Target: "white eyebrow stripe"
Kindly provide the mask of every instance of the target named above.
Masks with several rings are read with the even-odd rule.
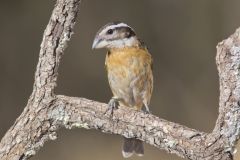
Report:
[[[132,29],[133,30],[131,27],[124,23],[120,23],[116,25],[111,25],[102,30],[100,34],[103,34],[107,32],[107,30],[116,28],[121,27],[128,27]]]
[[[116,28],[119,27],[130,27],[126,24],[124,23],[120,23],[116,25],[112,25]]]

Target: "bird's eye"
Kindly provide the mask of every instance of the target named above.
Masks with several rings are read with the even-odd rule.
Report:
[[[112,28],[111,30],[110,28],[107,32],[107,34],[112,34],[113,32]]]

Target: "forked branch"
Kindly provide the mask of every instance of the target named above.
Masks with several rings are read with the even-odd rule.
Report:
[[[43,145],[46,141],[56,139],[57,131],[61,126],[70,129],[74,127],[100,130],[103,132],[122,135],[126,137],[134,137],[142,140],[151,145],[186,158],[196,160],[231,160],[234,152],[236,142],[239,138],[240,126],[240,108],[239,104],[240,94],[240,75],[239,71],[240,65],[240,29],[227,39],[218,44],[216,58],[219,75],[220,86],[219,115],[214,129],[212,133],[205,133],[171,122],[162,119],[150,114],[146,114],[126,108],[120,107],[114,114],[112,118],[109,118],[109,114],[104,114],[107,108],[106,104],[82,98],[69,97],[60,95],[55,95],[54,90],[56,83],[59,64],[65,48],[71,37],[79,6],[81,0],[58,0],[44,34],[40,52],[38,65],[36,70],[33,91],[23,112],[1,140],[0,145],[0,160],[20,160],[27,159],[35,154]]]

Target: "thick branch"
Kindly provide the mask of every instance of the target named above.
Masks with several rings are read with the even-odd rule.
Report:
[[[33,91],[23,112],[1,140],[0,147],[0,160],[18,160],[27,159],[35,154],[43,145],[48,140],[53,140],[57,138],[56,133],[59,128],[63,126],[69,129],[73,127],[98,129],[104,132],[121,135],[127,137],[134,137],[146,142],[151,145],[186,158],[197,160],[199,159],[210,160],[214,159],[219,160],[231,160],[234,150],[235,144],[239,137],[240,127],[239,98],[240,100],[240,79],[239,75],[240,57],[240,28],[230,37],[218,45],[216,61],[218,68],[220,80],[220,101],[219,116],[214,129],[212,133],[205,133],[171,122],[161,119],[153,115],[135,111],[128,108],[121,108],[114,112],[112,119],[105,112],[107,108],[106,104],[101,103],[81,98],[54,95],[54,89],[56,84],[58,69],[63,52],[71,36],[78,10],[80,0],[58,0],[47,27],[44,33],[43,40],[41,47],[38,65],[36,70]]]
[[[184,126],[161,119],[153,115],[147,114],[140,112],[127,108],[122,107],[115,111],[112,118],[109,113],[105,113],[107,109],[107,105],[102,103],[97,102],[85,99],[86,98],[78,98],[62,96],[58,96],[58,98],[55,104],[51,109],[49,113],[51,112],[50,119],[58,120],[58,124],[63,124],[67,128],[78,127],[82,127],[88,129],[97,129],[107,133],[116,134],[122,135],[129,138],[135,137],[144,141],[149,144],[159,148],[164,149],[172,153],[175,153],[183,157],[189,156],[192,157],[190,152],[193,150],[200,151],[205,139],[207,135],[204,133],[188,128]],[[205,154],[200,155],[204,156]],[[197,156],[193,155],[195,157]]]
[[[50,138],[54,139],[55,137],[50,129],[51,125],[47,119],[46,108],[52,105],[53,101],[55,100],[55,96],[53,92],[55,85],[56,87],[57,73],[58,67],[60,63],[60,60],[67,43],[70,39],[77,14],[80,0],[57,0],[57,2],[49,22],[44,33],[44,34],[39,57],[39,61],[36,69],[35,78],[32,95],[29,97],[28,103],[23,112],[12,127],[8,131],[1,141],[0,146],[0,159],[2,160],[7,159],[5,160],[25,159],[35,154],[38,149],[42,146],[44,142]]]
[[[236,32],[227,39],[217,45],[217,53],[216,60],[218,69],[220,86],[219,115],[214,131],[219,133],[227,139],[228,144],[226,144],[225,148],[232,151],[239,136],[240,132],[240,70],[239,72],[240,66],[240,27]]]

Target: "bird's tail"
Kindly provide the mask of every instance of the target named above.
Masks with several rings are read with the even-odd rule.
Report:
[[[144,149],[143,142],[140,140],[133,138],[126,138],[124,137],[123,147],[122,150],[122,154],[124,158],[128,158],[132,156],[135,152],[138,156],[143,156],[144,154]]]

